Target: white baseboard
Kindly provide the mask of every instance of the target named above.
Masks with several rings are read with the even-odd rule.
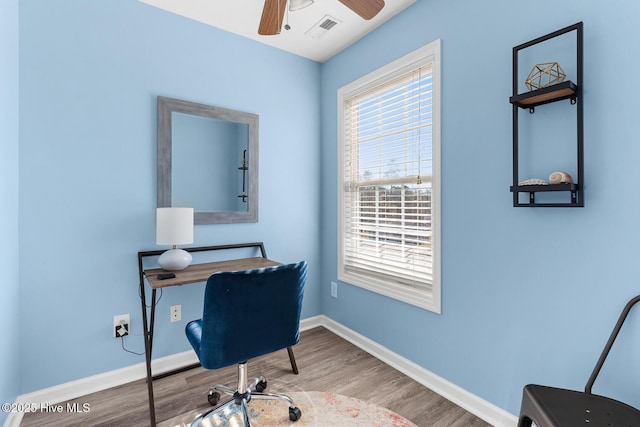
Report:
[[[495,427],[513,427],[517,425],[517,417],[510,413],[471,393],[388,349],[360,334],[322,315],[321,325],[336,334],[418,382]]]
[[[21,404],[25,403],[42,404],[55,404],[121,385],[141,379],[146,378],[146,363],[143,362],[127,367],[80,379],[17,396],[16,403]],[[198,362],[195,352],[191,350],[152,360],[152,372],[156,375]],[[23,412],[11,412],[5,421],[4,427],[18,427],[23,417]]]
[[[517,417],[474,395],[380,345],[371,340],[323,315],[319,315],[301,320],[300,328],[302,331],[322,326],[350,342],[420,383],[496,427],[514,427],[517,423]],[[73,381],[21,395],[16,398],[16,403],[55,404],[141,379],[146,378],[146,363],[134,365]],[[193,350],[184,352],[152,360],[152,369],[155,375],[198,362]],[[10,413],[5,422],[3,427],[19,427],[24,413]]]

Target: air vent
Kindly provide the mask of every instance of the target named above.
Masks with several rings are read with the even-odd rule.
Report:
[[[322,28],[328,31],[329,30],[334,27],[337,23],[336,21],[329,19],[327,19],[319,25]]]
[[[342,22],[338,20],[329,15],[325,15],[325,16],[313,25],[310,29],[305,32],[306,35],[313,38],[319,38],[335,27],[338,24]]]

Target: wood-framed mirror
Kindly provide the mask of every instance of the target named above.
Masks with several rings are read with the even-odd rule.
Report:
[[[157,96],[157,207],[194,207],[194,224],[242,223],[258,221],[258,115],[224,108],[165,97]]]

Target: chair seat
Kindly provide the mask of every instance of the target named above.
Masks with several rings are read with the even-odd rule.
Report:
[[[633,426],[640,426],[640,411],[624,403],[602,396],[577,391],[531,384],[524,387],[519,426],[531,426],[531,419],[539,427],[561,427],[585,425],[596,426],[626,427]]]

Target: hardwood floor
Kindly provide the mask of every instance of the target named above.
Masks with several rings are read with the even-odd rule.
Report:
[[[300,341],[294,348],[299,374],[292,374],[286,350],[251,360],[248,365],[251,378],[261,373],[266,376],[271,391],[284,393],[298,391],[329,391],[353,397],[383,406],[403,416],[421,427],[484,427],[488,424],[324,328],[320,327],[302,332]],[[87,412],[63,413],[38,412],[25,415],[20,427],[45,426],[86,427],[110,426],[123,427],[149,425],[146,380],[141,380],[85,396],[62,404],[66,407],[68,403],[82,409],[85,404],[91,409]],[[235,387],[237,367],[229,367],[211,372],[198,368],[154,381],[157,421],[159,426],[173,426],[182,421],[188,424],[197,412],[210,409],[205,396],[208,388],[215,383],[226,384]]]

